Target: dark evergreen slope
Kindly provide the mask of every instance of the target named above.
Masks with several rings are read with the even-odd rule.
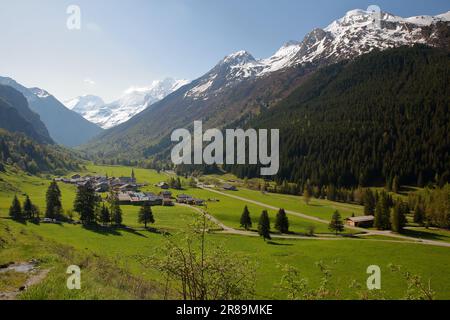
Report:
[[[0,171],[4,171],[7,165],[14,166],[29,173],[33,174],[46,172],[47,173],[61,174],[67,171],[79,170],[79,159],[71,152],[56,145],[40,144],[21,133],[15,133],[9,132],[0,128]]]
[[[12,132],[21,132],[41,143],[53,143],[45,126],[40,119],[39,115],[30,110],[26,98],[19,92],[11,87],[0,85],[0,127],[8,130]]]
[[[25,134],[25,135],[34,139],[37,141],[41,140],[42,143],[42,137],[36,132],[31,123],[27,121],[21,116],[17,110],[12,107],[9,103],[0,98],[0,127],[7,130],[11,132],[20,132]]]
[[[252,126],[264,128],[280,128],[281,146],[281,167],[277,179],[303,183],[309,179],[312,184],[319,185],[334,184],[340,186],[371,185],[388,181],[397,175],[402,183],[420,185],[437,179],[448,179],[450,168],[450,56],[448,50],[418,46],[411,48],[402,48],[368,54],[357,59],[353,62],[343,62],[320,70],[276,107],[271,109],[253,122]],[[256,168],[236,166],[229,169],[241,176],[253,176]]]
[[[90,122],[77,113],[67,108],[53,96],[44,90],[37,88],[27,88],[18,83],[14,79],[4,77],[0,77],[0,84],[12,87],[23,94],[27,100],[31,110],[38,114],[47,128],[50,135],[56,142],[65,146],[72,147],[85,143],[104,130],[98,126]]]

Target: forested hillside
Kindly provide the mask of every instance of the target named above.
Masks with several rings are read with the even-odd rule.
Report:
[[[69,147],[71,147],[85,143],[103,130],[100,127],[90,122],[75,112],[66,108],[64,105],[48,92],[39,88],[27,88],[10,78],[0,76],[0,85],[6,86],[12,88],[25,97],[28,107],[39,120],[42,123],[41,128],[43,127],[48,136],[52,138],[57,143]]]
[[[0,171],[5,171],[7,166],[14,166],[29,173],[34,174],[45,172],[50,173],[61,173],[67,170],[77,170],[79,161],[73,152],[55,145],[49,135],[45,126],[41,121],[38,115],[29,109],[28,103],[24,95],[11,87],[0,85]]]
[[[44,172],[49,173],[59,174],[69,170],[74,170],[79,169],[79,161],[73,153],[65,149],[52,145],[39,144],[21,133],[12,133],[0,128],[0,172],[5,170],[8,165],[16,167],[31,174],[42,173]]]
[[[343,62],[320,70],[276,107],[269,110],[249,126],[264,128],[280,128],[281,166],[277,179],[303,184],[308,180],[316,186],[332,184],[339,186],[374,185],[390,182],[396,175],[402,184],[412,184],[421,186],[429,182],[448,182],[450,169],[450,97],[450,53],[444,49],[433,49],[422,45],[411,48],[406,47],[368,54],[357,59],[353,62]],[[258,171],[253,167],[236,166],[227,168],[241,177],[255,175]]]
[[[11,132],[21,132],[28,136],[33,138],[38,141],[42,139],[42,136],[38,134],[32,124],[24,119],[15,108],[14,108],[7,102],[0,97],[0,128],[3,128]]]
[[[12,132],[23,132],[28,136],[41,143],[53,143],[52,139],[51,139],[46,127],[40,119],[39,115],[30,110],[28,103],[23,94],[9,86],[0,85],[0,127],[8,130]]]

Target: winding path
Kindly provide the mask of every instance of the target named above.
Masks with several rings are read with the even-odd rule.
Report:
[[[431,240],[419,239],[393,233],[389,231],[369,230],[356,227],[346,226],[346,228],[361,232],[366,236],[374,235],[391,237],[403,240],[401,243],[411,243],[446,247],[450,247],[450,243]],[[222,233],[250,236],[259,236],[256,232],[239,230],[224,225],[221,221],[202,210],[196,207],[188,206],[205,215],[207,218],[218,225],[223,229]],[[272,210],[278,210],[279,208],[271,205],[239,196],[230,194],[213,189],[202,186],[200,186],[201,189],[235,199],[260,206]],[[345,237],[338,238],[336,237],[312,237],[293,235],[270,235],[274,238],[289,239],[339,240],[349,239]],[[286,213],[320,223],[329,224],[329,221],[316,217],[315,217],[291,210],[285,210]],[[360,240],[369,241],[375,241],[394,242],[398,243],[400,241],[384,239],[367,239],[359,238]]]

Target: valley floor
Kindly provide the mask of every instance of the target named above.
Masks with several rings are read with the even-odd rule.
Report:
[[[310,205],[304,204],[300,197],[270,194],[244,189],[235,192],[187,187],[183,190],[174,194],[183,193],[207,200],[207,207],[194,207],[179,205],[172,207],[152,207],[156,221],[151,230],[145,230],[137,221],[138,206],[122,206],[126,228],[108,228],[86,229],[79,225],[65,224],[21,224],[7,219],[8,208],[15,193],[22,199],[26,193],[43,210],[45,206],[45,192],[50,179],[29,176],[16,172],[9,172],[0,175],[0,265],[12,262],[19,263],[34,260],[39,262],[38,270],[49,270],[44,279],[17,295],[21,299],[164,299],[164,277],[156,270],[143,266],[136,257],[158,255],[165,241],[163,233],[170,234],[175,241],[183,241],[182,231],[206,209],[211,218],[211,229],[224,229],[207,235],[207,245],[220,244],[229,251],[250,259],[255,263],[256,281],[256,299],[285,299],[287,294],[277,288],[283,274],[281,266],[290,265],[298,268],[310,287],[318,286],[321,280],[321,274],[315,264],[320,261],[329,266],[331,274],[330,286],[340,292],[340,299],[359,299],[358,290],[350,285],[356,281],[364,285],[368,276],[366,272],[368,265],[379,265],[382,272],[382,290],[387,298],[404,299],[407,286],[403,279],[389,270],[388,264],[401,265],[404,269],[421,276],[425,284],[429,281],[438,299],[450,299],[450,248],[444,247],[450,243],[446,231],[412,229],[400,238],[396,235],[371,231],[363,235],[361,229],[347,229],[344,237],[335,237],[328,229],[327,221],[337,208],[344,218],[353,214],[362,215],[362,207],[323,200],[313,200]],[[289,217],[292,235],[274,235],[272,242],[264,242],[254,231],[246,232],[239,227],[239,218],[245,205],[249,208],[255,226],[262,209],[268,209],[272,224],[277,208],[286,208]],[[149,170],[134,168],[137,180],[146,183],[145,191],[159,192],[154,184],[168,179],[167,174]],[[67,291],[65,269],[71,264],[82,265],[83,275],[82,290]],[[110,176],[129,176],[132,168],[90,165],[83,174],[106,174]],[[14,291],[25,280],[23,275],[9,272],[0,274],[0,292]],[[64,210],[71,209],[75,194],[75,186],[60,184]],[[306,237],[306,231],[310,225],[315,226],[315,237]],[[176,293],[170,292],[171,298],[177,298]]]

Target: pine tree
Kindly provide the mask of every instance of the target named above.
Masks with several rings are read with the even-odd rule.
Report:
[[[56,181],[52,181],[49,186],[46,193],[46,210],[45,215],[47,218],[54,219],[59,218],[62,213],[61,192]]]
[[[263,210],[259,220],[258,228],[258,232],[260,236],[262,236],[264,240],[268,239],[270,240],[271,239],[270,232],[270,222],[267,210]]]
[[[112,218],[112,222],[117,226],[123,225],[122,224],[123,220],[122,219],[122,211],[119,205],[115,205],[113,210],[111,214]]]
[[[115,191],[111,191],[109,195],[108,200],[110,204],[110,208],[111,220],[116,226],[120,226],[122,223],[122,211],[119,202],[118,196],[116,192]]]
[[[24,203],[23,210],[23,215],[25,219],[32,219],[37,218],[37,214],[38,210],[36,206],[32,203],[28,195],[27,195]]]
[[[33,203],[32,209],[33,207],[32,212],[32,218],[38,220],[39,220],[40,216],[40,212],[39,208],[35,205]]]
[[[405,207],[402,203],[401,201],[398,201],[392,210],[390,219],[391,225],[391,230],[398,233],[401,233],[406,223],[405,211]]]
[[[344,225],[340,214],[339,211],[335,211],[333,215],[332,216],[329,226],[329,230],[335,232],[336,234],[336,236],[339,232],[343,232],[344,230]]]
[[[84,225],[94,224],[96,220],[96,211],[100,200],[91,184],[89,183],[79,186],[74,203],[74,210],[79,213],[80,219]]]
[[[367,215],[373,215],[375,214],[375,210],[376,202],[373,192],[369,189],[366,189],[363,196],[364,210],[364,214]]]
[[[421,226],[424,222],[425,218],[425,213],[423,209],[423,206],[419,203],[417,203],[414,210],[414,222],[420,224]]]
[[[147,203],[145,203],[140,209],[139,213],[138,220],[139,223],[143,223],[146,229],[148,223],[152,223],[153,224],[155,222],[151,208],[151,206]]]
[[[22,209],[21,205],[17,197],[18,196],[15,196],[9,209],[9,215],[12,219],[16,220],[20,220],[23,218]]]
[[[250,213],[247,206],[246,205],[240,219],[240,226],[244,228],[247,230],[252,227],[252,223],[250,215]]]
[[[134,169],[132,169],[131,176],[133,183],[137,182],[136,181]]]
[[[375,227],[380,230],[382,230],[384,229],[383,224],[383,205],[380,200],[379,200],[376,205],[375,211],[374,222],[374,227]]]
[[[382,192],[378,198],[378,199],[375,210],[374,226],[378,229],[381,230],[386,230],[390,229],[390,216],[389,201],[386,193]]]
[[[392,180],[390,175],[386,180],[386,188],[388,192],[391,192],[392,190]]]
[[[450,228],[450,184],[446,184],[443,188],[437,188],[432,190],[427,197],[426,214],[426,219],[427,225],[437,226],[443,228]]]
[[[331,185],[328,186],[327,191],[327,200],[334,201],[336,200],[337,193],[336,188],[335,186],[331,184]]]
[[[392,191],[397,194],[398,194],[400,190],[400,186],[399,177],[397,176],[395,176],[392,182]]]
[[[111,220],[111,218],[109,210],[105,205],[106,204],[103,204],[101,209],[100,214],[99,221],[105,226],[109,224]]]
[[[417,186],[421,188],[424,186],[423,179],[423,175],[422,171],[420,171],[417,179]]]
[[[279,209],[279,210],[276,216],[275,229],[276,229],[282,233],[288,233],[289,231],[289,223],[288,218],[286,214],[284,209]]]
[[[306,187],[303,193],[303,197],[304,201],[307,205],[309,205],[311,198],[311,193],[308,187]]]

